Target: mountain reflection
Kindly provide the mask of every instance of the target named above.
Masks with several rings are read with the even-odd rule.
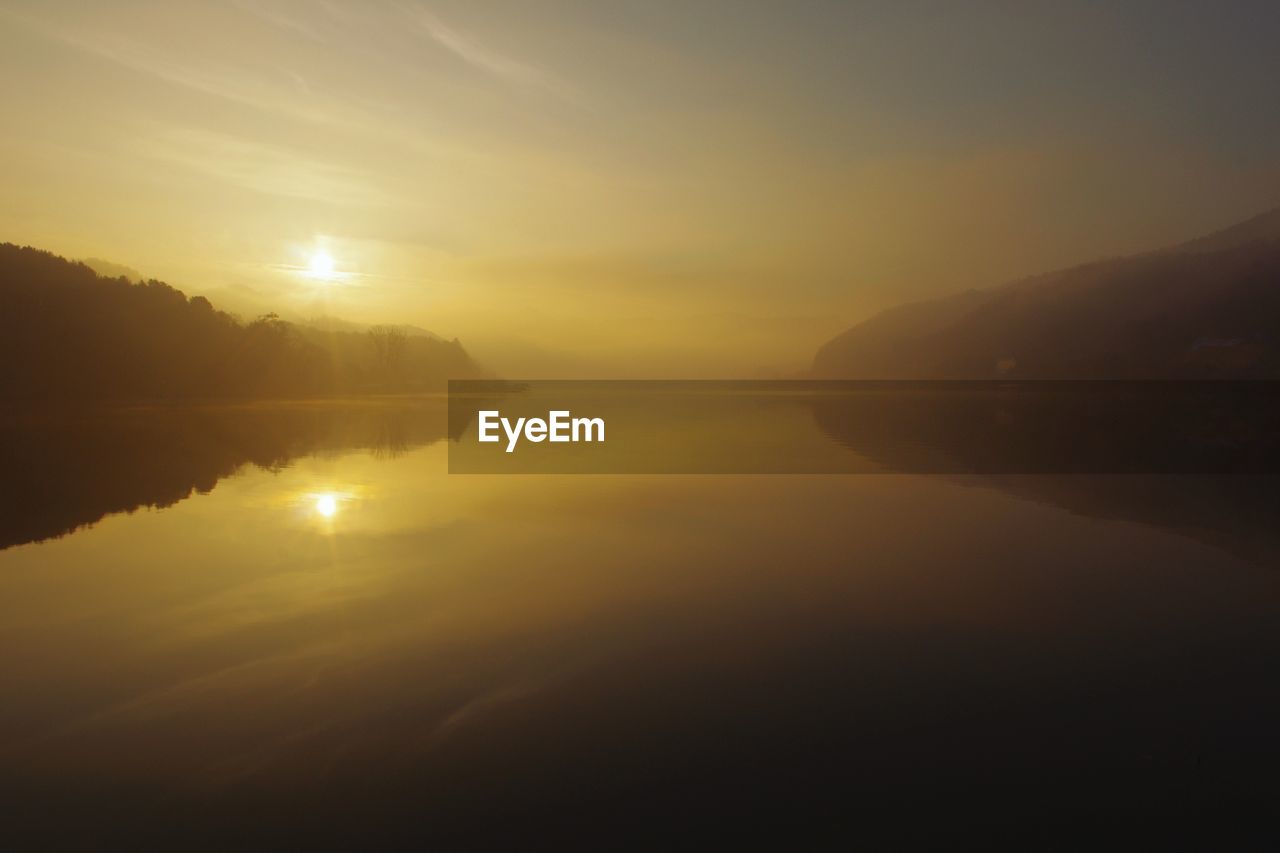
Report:
[[[1280,476],[1274,474],[1273,405],[1261,393],[1212,398],[1140,394],[1122,406],[1076,393],[1065,395],[992,392],[990,387],[974,390],[901,389],[784,395],[682,394],[680,408],[653,404],[653,398],[624,396],[610,417],[642,423],[647,433],[676,435],[699,454],[688,473],[734,473],[737,465],[770,470],[731,442],[700,441],[699,430],[719,441],[731,426],[750,422],[749,441],[773,449],[777,473],[865,472],[922,474],[986,488],[1081,515],[1137,522],[1184,535],[1259,563],[1280,562]],[[11,410],[0,417],[0,550],[65,535],[116,513],[170,506],[249,466],[277,471],[301,457],[363,450],[390,457],[448,438],[459,440],[472,425],[461,405],[451,412],[443,397],[212,406],[58,410]],[[323,528],[338,524],[357,496],[339,482],[320,484],[295,498],[299,512]],[[625,437],[609,443],[609,464],[633,463]],[[668,466],[686,463],[674,454],[657,461]]]
[[[0,549],[60,537],[116,513],[170,506],[195,493],[205,493],[246,465],[278,470],[300,456],[363,450],[392,456],[438,441],[451,434],[443,398],[404,398],[398,399],[189,407],[10,411],[0,418],[0,466],[6,473],[0,484]],[[348,496],[330,492],[311,497],[312,511],[322,518],[337,516]]]
[[[1082,384],[1066,391],[993,390],[990,383],[978,383],[981,390],[958,390],[960,382],[948,390],[817,396],[807,399],[816,424],[832,441],[892,472],[926,474],[973,486],[992,488],[1024,500],[1058,507],[1078,515],[1135,522],[1183,535],[1266,566],[1280,563],[1280,476],[1276,472],[1276,421],[1280,404],[1265,384],[1154,386],[1100,386],[1097,394]]]

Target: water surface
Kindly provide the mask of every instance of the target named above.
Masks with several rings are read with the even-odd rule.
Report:
[[[1149,834],[1185,837],[1198,815],[1228,816],[1218,832],[1256,833],[1276,791],[1280,586],[1272,478],[1136,476],[449,476],[447,447],[467,426],[449,423],[442,398],[25,414],[6,418],[0,594],[0,799],[12,823],[55,843],[194,833],[212,846],[279,833],[306,841],[589,839],[601,845],[688,840],[695,827],[786,841],[836,830],[852,838],[1092,832],[1116,819]]]

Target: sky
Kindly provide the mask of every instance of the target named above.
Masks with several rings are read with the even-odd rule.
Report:
[[[850,325],[896,304],[1191,238],[1280,205],[1280,111],[1275,106],[1280,6],[1264,2],[714,2],[710,0],[419,2],[411,0],[165,0],[0,0],[0,178],[0,240],[123,264],[247,316],[272,310],[297,319],[326,314],[361,323],[412,323],[461,340],[479,360],[512,378],[781,376],[805,368],[819,344]],[[311,258],[332,257],[333,275],[311,274]]]

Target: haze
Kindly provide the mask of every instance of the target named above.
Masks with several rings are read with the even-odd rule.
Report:
[[[1016,22],[999,3],[637,3],[177,2],[0,2],[0,89],[6,105],[0,239],[127,265],[234,310],[416,324],[462,340],[479,359],[511,376],[753,376],[799,369],[829,336],[889,305],[1197,235],[1274,206],[1280,197],[1280,112],[1273,108],[1278,12],[1269,3],[1020,4]]]

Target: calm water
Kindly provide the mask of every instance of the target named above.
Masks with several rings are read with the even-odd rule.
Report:
[[[913,839],[1109,831],[1113,819],[1146,835],[1181,837],[1212,815],[1217,841],[1265,832],[1280,760],[1280,515],[1271,478],[1120,476],[449,476],[445,402],[433,400],[9,415],[3,420],[4,483],[0,539],[0,805],[11,826],[59,845],[180,834],[212,846],[284,832],[293,841],[433,839],[475,843],[553,838],[601,845],[689,841],[694,829],[795,841],[817,833]]]

